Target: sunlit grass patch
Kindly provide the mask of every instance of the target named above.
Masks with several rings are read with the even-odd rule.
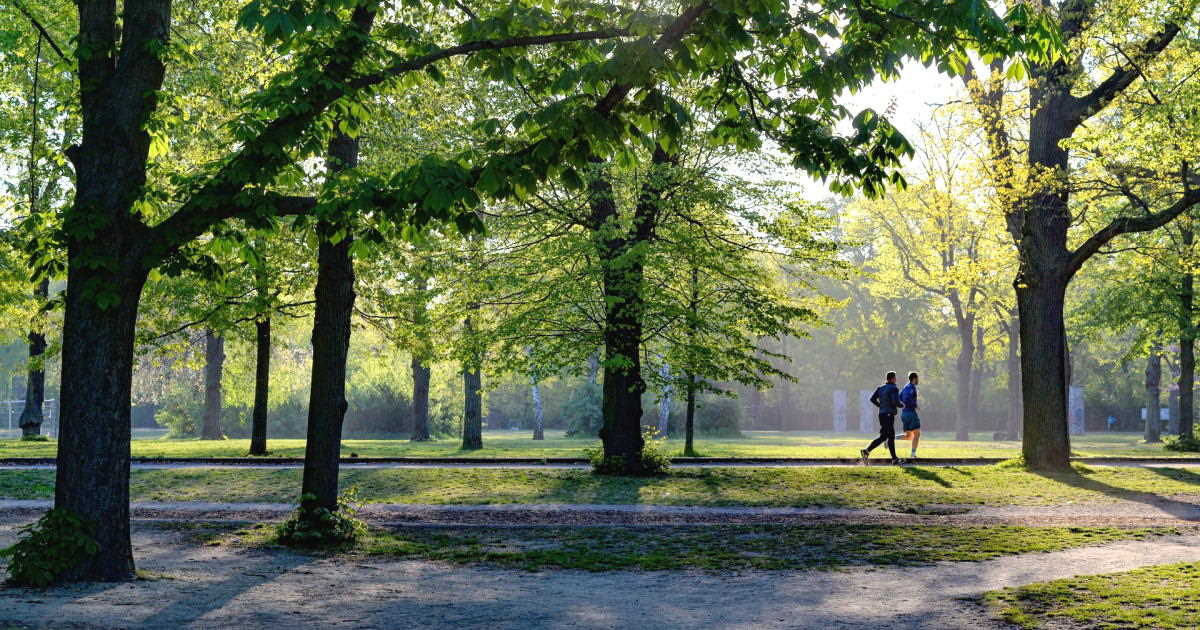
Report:
[[[1111,630],[1138,629],[1171,630],[1193,629],[1200,626],[1200,562],[1157,566],[1119,573],[1063,579],[991,592],[985,595],[985,600],[1004,620],[1030,630],[1059,626],[1065,622],[1068,626]]]

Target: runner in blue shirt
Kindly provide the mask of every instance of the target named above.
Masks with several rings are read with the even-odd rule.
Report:
[[[916,461],[921,430],[921,423],[917,412],[918,406],[918,387],[919,378],[917,372],[910,372],[908,376],[909,382],[899,393],[899,398],[903,406],[901,417],[904,434],[895,437],[900,440],[911,440],[911,446],[910,461]]]

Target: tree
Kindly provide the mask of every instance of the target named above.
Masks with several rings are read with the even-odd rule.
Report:
[[[962,76],[980,116],[989,148],[994,186],[1007,206],[1007,229],[1017,245],[1019,268],[1015,281],[1020,322],[1024,432],[1023,453],[1028,466],[1042,470],[1068,470],[1070,452],[1067,425],[1067,351],[1063,315],[1067,285],[1085,262],[1119,235],[1157,229],[1200,201],[1200,190],[1187,183],[1192,176],[1186,150],[1153,155],[1133,150],[1122,156],[1125,166],[1138,166],[1147,178],[1122,183],[1129,202],[1103,225],[1090,228],[1084,236],[1069,235],[1073,221],[1072,154],[1076,138],[1108,108],[1138,107],[1134,98],[1122,103],[1122,96],[1151,84],[1139,78],[1173,73],[1172,67],[1159,64],[1183,28],[1195,20],[1196,2],[1104,3],[1094,0],[1041,1],[1032,5],[1018,5],[1022,11],[1040,11],[1056,21],[1066,54],[1052,61],[1036,60],[1028,66],[1026,154],[1018,157],[1015,136],[1005,121],[1008,108],[1005,72],[1020,77],[1022,66],[1006,71],[1002,61],[991,61],[989,77],[982,78],[968,65]],[[1165,180],[1183,184],[1169,195],[1148,197],[1146,186],[1159,189]]]

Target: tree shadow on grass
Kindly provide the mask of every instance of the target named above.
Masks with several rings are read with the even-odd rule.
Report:
[[[1061,473],[1044,473],[1034,472],[1039,476],[1077,488],[1096,492],[1122,500],[1140,503],[1156,508],[1181,520],[1200,522],[1200,505],[1179,500],[1152,492],[1132,490],[1111,485],[1077,472]],[[1179,469],[1148,468],[1158,474],[1200,484],[1200,475]],[[1190,478],[1175,476],[1178,472],[1186,473]]]
[[[925,481],[931,481],[945,488],[950,488],[954,485],[943,478],[936,470],[927,468],[906,467],[902,469],[904,473]]]

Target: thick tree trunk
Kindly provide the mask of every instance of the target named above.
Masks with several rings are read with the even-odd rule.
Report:
[[[271,325],[271,317],[267,314],[255,322],[256,338],[255,390],[252,415],[252,433],[249,453],[253,455],[267,455],[267,428],[269,408],[270,362],[272,346]]]
[[[1027,465],[1036,470],[1069,470],[1070,447],[1067,422],[1067,376],[1063,312],[1066,284],[1065,280],[1051,276],[1017,282],[1017,289],[1021,342],[1020,356],[1024,427],[1022,451]]]
[[[1179,435],[1186,437],[1193,435],[1195,413],[1194,402],[1195,370],[1195,336],[1193,309],[1195,304],[1195,276],[1189,268],[1181,277],[1180,294],[1180,343],[1179,364],[1180,368],[1178,384],[1179,400],[1178,425]],[[1182,231],[1182,241],[1190,258],[1195,235],[1189,220]]]
[[[39,435],[43,419],[43,407],[45,399],[45,375],[43,356],[47,347],[45,333],[36,322],[28,334],[29,367],[27,374],[26,389],[23,408],[19,418],[19,424],[23,436],[32,436]],[[39,305],[44,304],[48,296],[49,280],[42,280],[37,286],[34,293]]]
[[[321,234],[318,255],[318,276],[315,291],[315,313],[312,337],[313,357],[305,459],[302,493],[306,498],[302,503],[305,514],[315,516],[314,510],[320,507],[334,512],[337,505],[340,447],[343,423],[347,405],[345,394],[346,365],[351,334],[351,319],[355,297],[353,264],[350,252],[352,238],[348,235],[336,243],[329,241],[334,226],[323,224],[317,227]],[[358,165],[358,141],[340,133],[329,144],[330,170],[335,173]]]
[[[972,403],[971,396],[975,349],[973,333],[973,323],[968,322],[959,325],[960,348],[956,362],[956,408],[957,416],[955,426],[956,431],[955,439],[961,441],[969,440],[969,431],[972,424]]]
[[[481,371],[478,366],[464,366],[463,375],[464,401],[464,410],[462,436],[462,450],[478,450],[483,448],[482,439],[482,384]]]
[[[429,402],[431,370],[418,356],[413,356],[411,360],[411,367],[413,383],[413,427],[410,441],[416,442],[427,441],[431,439],[429,431]]]
[[[1020,439],[1022,428],[1022,406],[1020,360],[1018,349],[1020,341],[1019,332],[1019,321],[1015,316],[1009,320],[1008,330],[1007,369],[1008,380],[1007,393],[1009,407],[1005,439],[1014,440]]]
[[[66,510],[89,524],[99,549],[96,554],[78,559],[80,563],[59,578],[70,581],[116,581],[134,578],[134,565],[129,533],[130,399],[137,304],[146,274],[133,262],[126,262],[117,270],[99,270],[85,263],[87,256],[70,255],[63,333],[59,434],[55,490],[55,508]],[[105,307],[100,307],[96,287],[103,287],[107,298],[116,297],[115,303],[104,300]]]
[[[696,396],[696,378],[694,374],[689,373],[686,395],[685,438],[684,456],[696,456],[694,445],[694,427]]]
[[[1147,361],[1147,365],[1145,373],[1146,415],[1144,438],[1147,443],[1161,443],[1160,421],[1162,360],[1161,347],[1156,344],[1151,347]]]
[[[225,358],[224,343],[224,337],[211,330],[205,330],[205,400],[201,435],[201,439],[212,440],[222,439],[223,435],[220,424],[222,409],[222,391],[221,382]]]

